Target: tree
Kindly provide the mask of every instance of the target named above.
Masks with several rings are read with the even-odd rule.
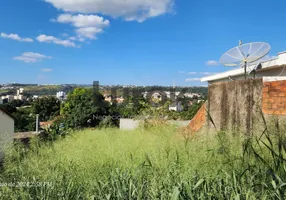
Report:
[[[36,125],[36,116],[31,113],[31,108],[19,108],[17,111],[12,114],[14,116],[15,120],[15,132],[20,132],[35,131]]]
[[[118,104],[117,109],[118,107],[118,111],[121,117],[130,118],[132,118],[139,115],[142,111],[148,108],[149,106],[146,100],[143,96],[140,96],[136,97],[130,97],[124,100],[124,102],[120,104]]]
[[[35,115],[32,115],[31,110],[31,108],[21,108],[17,109],[15,105],[16,104],[11,104],[11,102],[6,104],[0,105],[0,108],[4,109],[4,110],[12,115],[15,119],[15,132],[19,132],[34,131],[35,129],[35,119],[36,119]]]
[[[11,114],[15,113],[17,110],[17,108],[9,103],[4,104],[0,105],[0,109],[1,108],[7,112]]]
[[[50,97],[45,97],[37,99],[33,102],[32,107],[32,112],[35,114],[39,114],[39,119],[42,121],[47,121],[52,119],[60,114],[60,106],[61,102],[55,97],[49,96]]]
[[[23,101],[19,100],[14,100],[9,103],[9,104],[15,107],[20,107],[25,103]]]
[[[64,115],[66,125],[71,128],[81,128],[90,126],[94,127],[99,125],[100,121],[105,117],[109,115],[109,111],[110,105],[108,102],[104,101],[103,95],[98,92],[94,92],[92,89],[84,88],[76,88],[73,92],[68,95],[67,100],[61,107],[61,114]]]
[[[193,104],[193,105],[188,108],[188,111],[185,111],[181,113],[181,119],[186,120],[191,120],[197,113],[204,103],[203,100],[202,102]]]

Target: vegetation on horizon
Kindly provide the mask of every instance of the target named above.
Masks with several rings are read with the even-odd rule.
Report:
[[[111,104],[105,100],[103,95],[100,92],[96,93],[90,88],[76,88],[71,92],[69,93],[65,102],[61,102],[55,96],[46,96],[34,100],[24,101],[16,100],[0,105],[1,108],[12,114],[15,118],[15,132],[21,132],[34,131],[35,127],[36,115],[39,114],[39,120],[43,122],[52,120],[57,122],[54,128],[57,128],[59,124],[63,124],[66,128],[70,128],[74,129],[90,127],[119,127],[119,118],[138,118],[142,116],[146,116],[163,119],[167,118],[171,120],[191,120],[199,109],[203,102],[188,105],[189,99],[187,98],[180,98],[184,108],[182,112],[169,111],[170,99],[163,105],[159,108],[153,107],[147,99],[142,96],[135,97],[131,96],[125,99],[123,103],[115,103]]]

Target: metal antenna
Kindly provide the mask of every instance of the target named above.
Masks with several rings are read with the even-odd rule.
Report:
[[[239,40],[239,46],[237,46],[229,50],[224,54],[222,56],[220,60],[220,63],[226,66],[236,67],[237,66],[244,68],[244,76],[246,80],[247,78],[247,68],[248,64],[253,63],[268,54],[271,48],[269,44],[261,42],[257,42],[244,44],[243,45],[242,40]]]

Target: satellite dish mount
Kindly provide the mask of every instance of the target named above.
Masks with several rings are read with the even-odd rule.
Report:
[[[231,67],[235,67],[239,66],[244,68],[244,75],[245,81],[247,78],[247,68],[248,64],[254,63],[268,54],[271,48],[269,44],[262,42],[258,42],[243,44],[241,40],[240,39],[239,44],[239,45],[229,50],[225,53],[224,53],[220,59],[220,63],[226,66]]]

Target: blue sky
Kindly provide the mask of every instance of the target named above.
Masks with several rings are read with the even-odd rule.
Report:
[[[198,79],[206,74],[224,71],[228,69],[217,64],[221,55],[230,48],[237,45],[239,40],[246,42],[254,42],[259,41],[268,42],[272,47],[270,54],[272,56],[286,49],[286,14],[285,10],[286,2],[281,0],[266,1],[228,0],[203,0],[199,1],[187,0],[159,0],[153,1],[137,0],[2,0],[0,8],[0,83],[12,82],[50,84],[69,83],[92,83],[95,79],[102,84],[141,85],[172,85],[174,81],[179,85],[186,86],[203,85]]]

